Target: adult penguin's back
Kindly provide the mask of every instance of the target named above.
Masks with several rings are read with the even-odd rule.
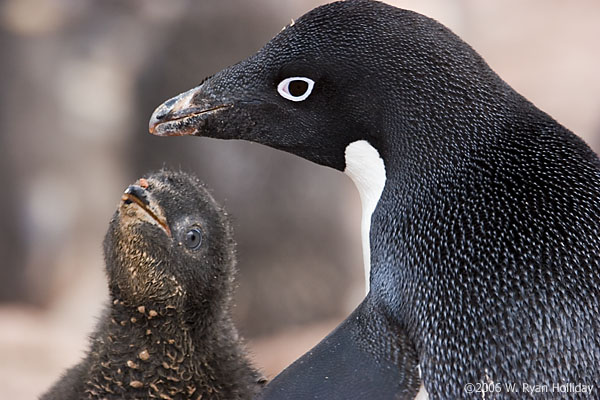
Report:
[[[391,360],[396,349],[414,348],[424,385],[431,398],[470,398],[469,387],[482,397],[523,398],[531,385],[542,385],[549,397],[575,397],[587,394],[600,378],[600,161],[586,144],[512,89],[494,73],[477,53],[450,31],[429,18],[377,2],[359,0],[333,3],[313,10],[282,31],[257,54],[213,76],[203,84],[159,106],[151,119],[151,131],[158,135],[193,135],[256,141],[347,173],[355,182],[362,196],[371,289],[366,299],[346,323],[269,386],[278,389],[292,386],[339,349],[340,338],[352,337],[370,345],[368,353]],[[340,376],[333,366],[318,390],[332,382],[352,381],[351,374]],[[414,377],[410,365],[396,375]],[[580,384],[560,393],[560,383]],[[392,331],[401,345],[385,340]],[[358,365],[355,376],[365,376]]]

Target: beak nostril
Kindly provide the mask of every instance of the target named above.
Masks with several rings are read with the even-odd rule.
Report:
[[[168,114],[169,116],[169,110],[161,109],[163,110],[157,110],[159,111],[155,114],[154,115],[154,119],[159,120],[157,121],[163,120]]]
[[[173,109],[173,107],[177,102],[179,98],[176,96],[166,101],[157,111],[156,120],[160,120],[164,118],[168,115],[170,114]]]

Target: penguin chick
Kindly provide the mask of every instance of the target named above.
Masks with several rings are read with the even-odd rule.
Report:
[[[141,179],[127,188],[111,221],[104,242],[104,252],[111,300],[91,338],[91,348],[83,361],[71,369],[43,396],[41,400],[94,399],[248,399],[258,393],[265,380],[251,365],[229,314],[235,271],[234,243],[226,214],[197,179],[182,172],[162,171]]]

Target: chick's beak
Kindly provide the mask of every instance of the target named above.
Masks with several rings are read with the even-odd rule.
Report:
[[[163,211],[147,191],[148,185],[147,181],[141,178],[136,185],[131,185],[126,189],[121,198],[121,210],[126,212],[122,216],[122,218],[132,220],[145,220],[162,228],[169,237],[173,236],[170,229]],[[125,211],[129,208],[130,212]]]

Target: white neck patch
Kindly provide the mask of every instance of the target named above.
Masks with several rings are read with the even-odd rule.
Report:
[[[426,390],[423,383],[421,383],[421,385],[417,394],[414,400],[428,400],[429,398],[428,392]]]
[[[361,199],[362,209],[361,231],[365,277],[365,287],[367,295],[369,291],[370,275],[370,237],[371,217],[375,209],[383,191],[386,180],[386,175],[385,166],[379,152],[365,140],[359,140],[348,145],[345,150],[345,158],[346,166],[344,173],[351,178],[358,190]],[[414,400],[428,400],[429,396],[422,382]],[[419,377],[422,378],[420,366],[418,366]]]
[[[423,380],[421,368],[419,364],[417,367],[419,379],[421,380],[421,384],[419,388],[419,390],[414,400],[429,400],[428,392],[426,391]]]
[[[370,237],[371,217],[375,209],[380,198],[386,182],[386,175],[385,166],[379,152],[365,140],[360,140],[349,144],[345,150],[345,158],[346,166],[344,173],[351,178],[358,190],[360,196],[362,207],[361,234],[365,276],[365,285],[366,293],[369,293],[370,271]]]

